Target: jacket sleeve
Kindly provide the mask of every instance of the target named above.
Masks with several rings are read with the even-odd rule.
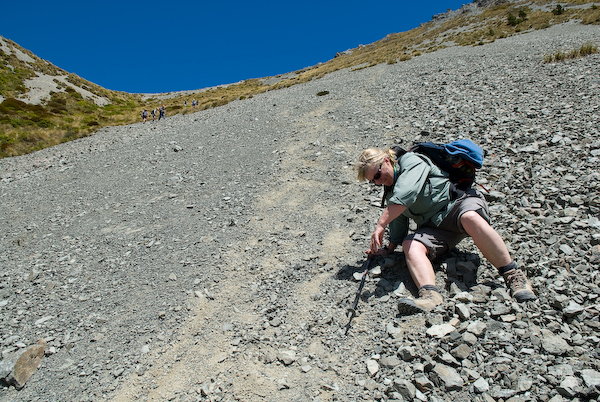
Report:
[[[416,200],[426,182],[431,169],[428,163],[418,156],[412,153],[407,153],[400,158],[401,168],[401,172],[394,186],[392,194],[388,200],[388,203],[396,204],[405,206],[409,209]]]
[[[403,241],[406,236],[407,236],[409,228],[409,221],[407,217],[401,215],[393,220],[389,225],[389,238],[390,242],[400,245]]]

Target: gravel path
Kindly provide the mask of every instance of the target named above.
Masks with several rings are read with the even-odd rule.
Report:
[[[0,400],[388,400],[548,400],[597,399],[600,391],[599,343],[600,181],[600,55],[556,64],[542,64],[544,54],[577,48],[586,42],[600,43],[599,27],[566,24],[477,47],[446,49],[401,63],[330,74],[326,78],[185,116],[101,130],[96,135],[21,157],[0,160],[0,346],[4,359],[44,337],[48,345],[42,365],[22,390],[0,387]],[[489,152],[479,180],[489,191],[494,223],[519,261],[528,271],[540,300],[516,305],[491,267],[468,241],[437,265],[439,285],[445,289],[446,304],[427,316],[397,317],[396,300],[413,290],[399,254],[379,262],[383,274],[368,281],[350,334],[343,336],[346,314],[358,285],[351,275],[359,269],[378,210],[379,189],[355,182],[351,164],[363,147],[421,140],[448,141],[462,136],[472,138]]]

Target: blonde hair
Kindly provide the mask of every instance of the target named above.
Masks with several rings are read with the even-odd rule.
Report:
[[[368,168],[372,166],[382,164],[387,156],[392,164],[393,166],[396,162],[396,153],[391,149],[384,150],[376,148],[368,148],[361,153],[359,157],[357,162],[354,167],[357,172],[357,177],[358,181],[366,181],[365,174]]]

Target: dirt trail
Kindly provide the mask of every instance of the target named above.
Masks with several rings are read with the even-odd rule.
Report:
[[[246,241],[234,245],[223,257],[221,268],[226,275],[219,293],[214,295],[212,300],[205,297],[198,298],[191,318],[183,325],[177,342],[165,350],[156,350],[148,359],[149,370],[142,374],[133,374],[125,381],[113,399],[117,401],[136,400],[140,398],[151,400],[167,400],[181,392],[187,391],[227,373],[236,372],[236,380],[232,388],[235,396],[244,400],[256,398],[275,398],[277,390],[273,378],[278,378],[290,388],[295,386],[303,388],[309,383],[335,382],[331,374],[313,367],[308,373],[297,372],[297,378],[281,377],[277,366],[261,364],[257,358],[261,348],[259,344],[234,345],[237,331],[223,330],[225,323],[233,323],[237,326],[260,324],[261,316],[255,304],[255,290],[252,284],[261,282],[279,269],[288,257],[299,258],[296,242],[263,244],[271,233],[285,227],[297,231],[296,238],[300,239],[307,235],[297,228],[292,228],[288,214],[293,210],[294,222],[326,218],[334,206],[315,203],[315,195],[327,190],[327,183],[314,179],[309,172],[326,168],[322,162],[311,159],[309,153],[300,146],[319,140],[325,131],[334,130],[338,128],[326,119],[327,114],[335,105],[327,103],[295,122],[301,141],[293,139],[281,152],[280,174],[269,189],[258,197],[259,201],[253,206],[254,216],[249,223],[247,231],[252,234]],[[309,312],[316,308],[313,297],[319,294],[321,284],[331,277],[331,272],[323,272],[293,285],[287,308],[288,325],[302,325],[309,320]],[[346,253],[345,243],[349,241],[347,232],[331,227],[320,240],[321,250],[318,256],[322,264],[335,262],[335,257]],[[318,342],[311,346],[316,354],[322,348]],[[248,270],[251,265],[258,266],[258,270]]]

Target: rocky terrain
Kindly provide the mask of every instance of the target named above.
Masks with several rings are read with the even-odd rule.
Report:
[[[21,390],[5,384],[0,390],[2,401],[93,400],[406,400],[443,401],[598,400],[600,392],[599,264],[600,260],[600,55],[545,65],[543,55],[600,41],[599,27],[565,24],[475,47],[453,47],[396,64],[333,73],[324,78],[197,113],[164,120],[105,129],[95,135],[21,157],[0,159],[0,347],[4,363],[42,338],[46,343],[42,364]],[[530,277],[540,300],[517,305],[509,296],[499,277],[468,240],[436,265],[447,302],[429,315],[398,316],[395,301],[414,290],[399,253],[380,262],[364,288],[357,315],[347,336],[343,332],[358,284],[356,280],[379,208],[380,188],[355,182],[352,165],[362,148],[423,140],[446,141],[464,137],[472,138],[487,150],[485,165],[477,177],[488,193],[495,226]]]

